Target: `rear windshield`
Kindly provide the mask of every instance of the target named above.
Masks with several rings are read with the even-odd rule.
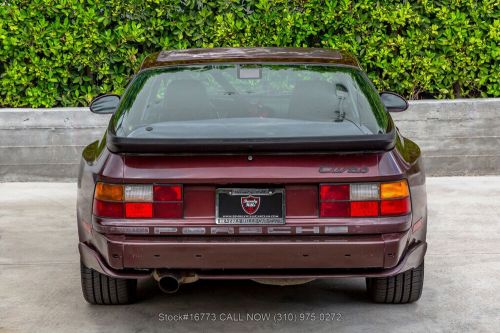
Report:
[[[190,139],[257,139],[333,137],[385,134],[388,121],[387,115],[376,91],[363,73],[353,68],[315,65],[256,65],[240,64],[222,65],[213,64],[197,66],[181,66],[146,70],[138,74],[125,93],[113,119],[114,131],[117,137],[138,138]]]

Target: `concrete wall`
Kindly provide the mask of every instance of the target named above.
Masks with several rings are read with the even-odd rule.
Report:
[[[412,101],[408,111],[393,116],[403,135],[417,142],[422,148],[428,175],[477,175],[500,174],[500,98],[496,99],[481,99],[438,101]],[[70,181],[75,179],[81,151],[84,146],[102,136],[110,117],[95,115],[84,108],[36,109],[0,109],[0,181],[47,181],[51,180]]]
[[[398,114],[391,114],[402,134],[418,143],[422,149],[427,173],[434,176],[477,175],[500,175],[500,98],[490,99],[471,99],[438,101],[434,100],[424,101],[412,101],[409,111]]]
[[[58,109],[0,109],[0,181],[49,181],[53,180],[74,181],[76,178],[81,151],[85,145],[102,137],[110,117],[109,115],[97,115],[92,113],[86,108],[60,108]]]

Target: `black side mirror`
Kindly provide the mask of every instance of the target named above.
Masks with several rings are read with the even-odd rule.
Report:
[[[391,92],[382,92],[380,95],[382,102],[385,106],[388,112],[401,112],[406,111],[409,105],[406,99],[405,99],[401,96],[398,94]]]
[[[120,96],[113,94],[106,94],[97,97],[93,99],[90,105],[90,111],[97,114],[113,114],[116,110],[120,101]]]

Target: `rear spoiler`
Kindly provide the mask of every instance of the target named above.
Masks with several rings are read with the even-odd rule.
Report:
[[[267,152],[308,152],[375,151],[387,151],[394,148],[396,140],[396,129],[391,125],[391,131],[384,134],[329,137],[279,138],[253,139],[181,139],[167,139],[135,138],[121,137],[117,136],[108,128],[106,144],[110,152],[119,153],[154,154],[183,153],[244,153]]]

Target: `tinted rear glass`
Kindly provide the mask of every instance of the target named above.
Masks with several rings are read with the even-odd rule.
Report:
[[[363,73],[355,69],[335,66],[301,65],[213,65],[183,66],[147,70],[138,74],[125,93],[113,121],[115,133],[118,137],[139,138],[194,139],[244,139],[328,137],[384,134],[388,122],[387,115],[377,93]]]

